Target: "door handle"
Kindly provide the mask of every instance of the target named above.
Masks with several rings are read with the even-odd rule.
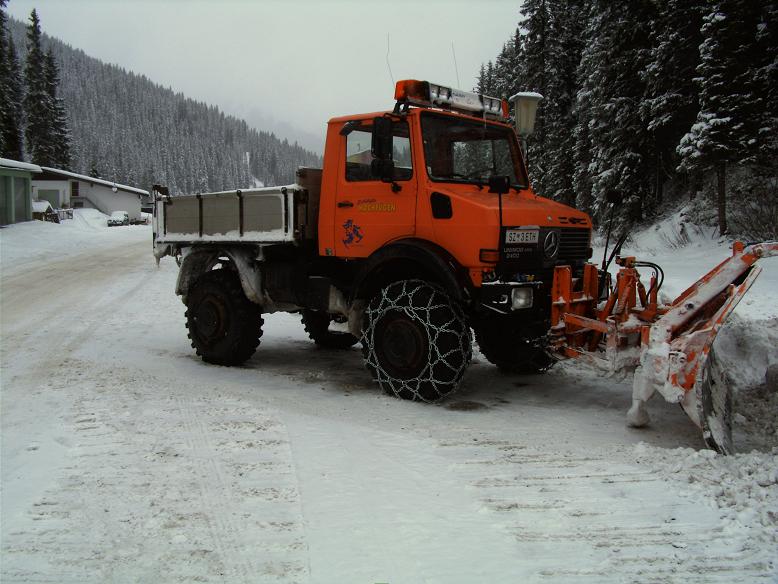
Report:
[[[340,201],[336,204],[338,208],[349,208],[354,206],[354,204],[350,201]]]

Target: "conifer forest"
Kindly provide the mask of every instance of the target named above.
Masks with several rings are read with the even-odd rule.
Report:
[[[68,170],[147,189],[155,183],[166,184],[174,194],[212,191],[254,186],[258,184],[288,184],[294,182],[298,166],[319,166],[321,161],[318,155],[272,134],[251,128],[242,120],[226,115],[214,106],[195,101],[152,82],[145,77],[102,62],[43,33],[45,25],[34,11],[27,24],[9,18],[2,8],[7,2],[0,0],[0,156]]]
[[[589,212],[602,225],[610,214],[609,192],[625,198],[615,214],[622,223],[650,218],[666,206],[690,199],[702,219],[717,224],[721,233],[758,238],[777,236],[778,213],[778,3],[766,0],[638,0],[617,3],[610,0],[524,0],[515,34],[506,41],[498,56],[482,67],[475,89],[487,94],[507,97],[524,90],[542,93],[535,130],[528,142],[530,174],[536,191]]]
[[[698,219],[718,226],[720,233],[752,238],[776,237],[778,217],[778,3],[768,0],[525,0],[517,6],[517,27],[494,60],[482,65],[475,90],[504,98],[523,90],[542,93],[535,133],[528,139],[528,159],[534,191],[589,212],[600,226],[606,223],[612,211],[621,226],[649,218],[684,199]],[[223,113],[216,107],[197,102],[114,65],[105,64],[41,32],[41,23],[34,11],[27,23],[12,20],[0,9],[0,152],[2,156],[71,170],[146,188],[155,182],[169,185],[173,193],[218,190],[258,184],[292,183],[297,166],[321,164],[317,155]],[[610,201],[623,200],[615,210]]]

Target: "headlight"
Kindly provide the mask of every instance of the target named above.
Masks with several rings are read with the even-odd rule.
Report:
[[[533,303],[533,289],[530,287],[517,287],[512,290],[512,309],[515,310],[523,309],[532,307]]]

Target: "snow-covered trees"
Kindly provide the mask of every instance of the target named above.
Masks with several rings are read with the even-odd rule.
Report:
[[[577,71],[583,48],[583,36],[589,0],[548,0],[550,19],[548,37],[546,43],[548,73],[542,93],[545,97],[541,102],[544,111],[543,124],[544,130],[543,151],[536,153],[535,159],[543,160],[543,192],[567,204],[575,204],[574,175],[575,167],[574,160],[576,117],[575,113],[577,86]],[[516,87],[517,92],[522,87]]]
[[[543,94],[536,126],[537,134],[529,139],[530,174],[538,191],[591,212],[600,221],[606,213],[608,192],[617,191],[627,200],[620,213],[633,219],[651,212],[667,200],[700,190],[708,193],[718,177],[717,201],[722,232],[726,231],[725,198],[755,196],[748,178],[758,175],[763,183],[775,183],[778,177],[778,3],[749,0],[637,0],[619,3],[606,0],[529,0],[523,5],[519,30],[509,43],[515,47],[510,79],[502,72],[509,68],[486,66],[479,77],[478,89],[486,85],[506,97],[518,90],[534,90]],[[737,188],[725,188],[724,177],[727,166],[738,168]]]
[[[49,130],[49,138],[51,145],[53,166],[63,169],[68,169],[70,165],[70,131],[68,127],[67,115],[63,101],[58,95],[58,89],[60,80],[58,67],[51,49],[45,54],[44,65],[44,78],[48,100]]]
[[[698,89],[694,82],[696,66],[699,60],[699,47],[703,40],[701,29],[703,17],[708,9],[708,0],[667,0],[659,4],[659,10],[652,24],[651,34],[653,39],[647,66],[643,74],[646,86],[642,112],[655,149],[654,197],[658,205],[662,202],[664,185],[668,181],[679,179],[676,169],[679,159],[676,150],[680,140],[693,124],[698,110]],[[692,173],[691,189],[697,189],[698,173]]]
[[[69,144],[67,122],[64,106],[57,96],[59,77],[58,69],[52,53],[44,54],[41,39],[40,21],[35,10],[31,13],[29,26],[26,34],[27,42],[24,75],[23,79],[13,38],[7,30],[5,13],[0,9],[0,155],[11,159],[22,160],[26,151],[30,160],[42,165],[68,168],[69,154]],[[0,8],[6,4],[0,0]]]
[[[41,44],[41,36],[40,21],[34,8],[30,16],[30,24],[27,31],[27,53],[24,71],[25,85],[24,110],[26,114],[25,139],[27,151],[32,161],[38,164],[49,166],[53,165],[52,149],[49,140],[49,115],[48,96],[44,71],[45,57]]]
[[[2,8],[6,5],[6,0],[0,0],[0,157],[9,158],[18,160],[22,159],[21,110],[21,80],[18,61],[12,39],[9,34],[6,25],[6,16]]]
[[[758,151],[758,123],[761,113],[762,97],[757,91],[753,65],[759,58],[755,41],[760,10],[756,3],[740,0],[722,0],[715,3],[709,14],[705,16],[702,31],[704,39],[699,49],[700,62],[697,66],[700,108],[695,121],[690,130],[682,139],[678,150],[681,157],[681,168],[692,171],[714,169],[716,173],[719,230],[724,234],[727,230],[726,207],[726,169],[728,164],[755,162]]]
[[[590,30],[599,42],[585,49],[592,52],[589,62],[595,65],[590,73],[582,81],[582,87],[589,91],[588,116],[579,119],[579,124],[584,123],[588,126],[590,157],[588,172],[591,182],[592,202],[590,211],[598,218],[603,217],[609,192],[616,192],[625,197],[631,214],[638,215],[651,194],[650,172],[654,153],[640,110],[646,87],[639,74],[646,68],[648,42],[653,3],[649,0],[638,0],[628,3],[616,3],[605,0],[596,0],[594,4],[597,15]]]
[[[297,145],[278,139],[274,134],[253,130],[243,121],[226,115],[217,108],[190,99],[153,83],[144,77],[101,62],[42,33],[38,27],[37,37],[41,50],[28,52],[27,44],[16,40],[16,49],[26,63],[44,61],[36,70],[43,73],[42,89],[36,85],[36,95],[46,95],[52,122],[67,120],[67,125],[54,124],[56,138],[47,145],[65,144],[70,139],[70,164],[65,157],[68,147],[52,147],[44,152],[46,163],[36,158],[28,141],[26,158],[40,164],[69,168],[73,171],[147,189],[154,183],[166,184],[175,193],[250,187],[258,180],[265,184],[285,184],[294,181],[297,166],[316,166],[322,162],[319,157]],[[20,40],[26,35],[23,23],[9,19],[7,29]],[[58,162],[50,164],[53,156]]]

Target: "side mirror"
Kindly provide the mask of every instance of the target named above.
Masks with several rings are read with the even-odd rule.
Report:
[[[392,182],[394,179],[394,162],[390,159],[386,159],[374,158],[371,162],[371,176],[379,178],[384,182]]]
[[[510,180],[509,176],[505,175],[494,175],[489,177],[488,186],[489,184],[489,192],[499,194],[505,194],[509,192],[510,186]]]
[[[393,142],[392,123],[391,119],[384,117],[376,117],[373,121],[373,131],[372,136],[371,151],[374,158],[380,160],[386,160],[391,161],[393,157]]]

